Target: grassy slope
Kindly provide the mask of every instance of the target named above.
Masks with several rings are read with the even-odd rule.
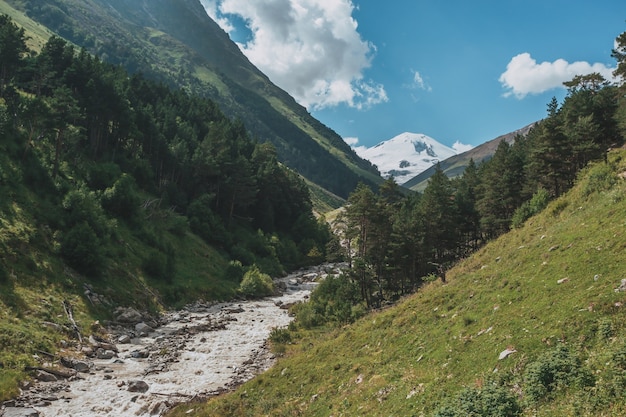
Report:
[[[432,283],[394,307],[370,315],[354,324],[326,334],[305,334],[271,370],[249,382],[233,393],[203,404],[183,405],[174,412],[173,416],[241,415],[306,416],[392,416],[429,415],[464,387],[478,387],[497,377],[518,394],[525,366],[562,342],[579,354],[585,365],[596,376],[596,387],[587,392],[572,388],[560,391],[553,399],[525,409],[524,415],[626,415],[626,401],[621,395],[614,398],[606,387],[616,371],[612,356],[626,348],[625,321],[626,293],[613,291],[626,276],[623,253],[626,246],[626,185],[622,179],[611,190],[586,194],[596,188],[602,165],[586,173],[570,193],[554,202],[541,214],[529,220],[523,228],[511,232],[492,242],[449,272],[447,284]],[[626,171],[626,152],[611,154],[614,175]],[[504,360],[498,361],[499,353],[509,346],[518,351]]]

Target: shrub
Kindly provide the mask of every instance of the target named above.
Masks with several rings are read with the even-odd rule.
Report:
[[[617,177],[615,174],[614,169],[611,165],[604,163],[592,166],[590,173],[587,177],[588,179],[583,188],[584,195],[587,196],[595,192],[600,192],[610,190],[617,182]]]
[[[99,275],[101,269],[104,263],[103,251],[101,241],[95,232],[87,222],[83,221],[72,228],[64,234],[61,244],[60,250],[61,254],[68,264],[80,272],[86,274]]]
[[[242,279],[244,274],[244,268],[241,262],[237,260],[232,260],[234,261],[230,261],[225,271],[224,276],[226,280],[239,283]]]
[[[545,353],[534,362],[530,363],[526,368],[524,374],[524,392],[527,399],[531,402],[536,402],[559,390],[564,389],[571,385],[575,385],[583,387],[592,385],[594,381],[591,373],[588,369],[584,367],[579,358],[570,352],[565,346],[561,345],[554,349]]]
[[[479,389],[471,388],[467,388],[463,390],[452,400],[438,410],[433,416],[440,417],[512,417],[521,415],[521,408],[515,395],[505,388],[494,384],[489,384],[484,387]]]
[[[261,272],[256,265],[253,265],[244,275],[238,291],[246,297],[262,297],[272,295],[274,292],[274,284],[270,276]]]
[[[514,213],[512,217],[512,227],[517,228],[521,227],[527,219],[541,212],[548,204],[550,200],[550,196],[547,190],[541,188],[535,192],[535,193],[530,200],[522,204]]]
[[[134,218],[138,212],[140,200],[134,178],[127,174],[122,174],[122,176],[116,181],[112,187],[106,189],[102,198],[102,204],[105,209],[114,215],[125,220],[130,220]]]

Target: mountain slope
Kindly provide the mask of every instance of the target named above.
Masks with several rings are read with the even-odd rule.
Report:
[[[489,160],[495,152],[499,143],[503,140],[512,143],[518,135],[525,136],[534,125],[535,122],[517,130],[497,137],[461,154],[454,155],[444,160],[440,161],[439,165],[446,175],[451,178],[462,175],[470,160],[474,159],[474,162],[478,164],[483,161]],[[417,175],[402,185],[414,191],[423,191],[426,187],[428,179],[432,176],[435,171],[435,167],[430,167]]]
[[[378,167],[383,177],[388,178],[393,176],[398,184],[402,184],[439,162],[458,154],[455,150],[440,143],[434,139],[423,134],[405,132],[390,139],[368,148],[357,150],[358,155],[368,160]]]
[[[131,72],[143,72],[149,76],[216,100],[227,115],[241,119],[255,138],[262,142],[271,141],[276,147],[280,160],[313,182],[342,197],[346,197],[360,180],[371,185],[380,182],[380,177],[370,163],[361,159],[336,133],[316,120],[301,106],[250,63],[228,36],[206,13],[198,0],[183,0],[174,2],[165,0],[86,0],[54,0],[47,2],[9,0],[8,3],[24,11],[29,17],[69,40],[110,62],[122,65]]]
[[[495,240],[447,273],[447,283],[434,282],[395,306],[367,316],[354,324],[322,336],[318,333],[301,334],[277,365],[231,394],[211,401],[205,407],[181,405],[173,416],[260,415],[305,415],[310,416],[345,415],[437,415],[442,416],[481,415],[613,415],[626,415],[626,401],[622,394],[625,386],[626,318],[623,254],[626,242],[623,225],[626,221],[625,191],[626,154],[623,150],[609,155],[609,164],[598,164],[583,172],[577,185],[566,195],[553,202],[539,215],[530,219],[526,225]]]

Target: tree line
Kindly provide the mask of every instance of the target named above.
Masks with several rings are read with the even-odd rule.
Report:
[[[605,159],[609,148],[623,144],[626,133],[626,87],[608,82],[598,73],[575,77],[564,84],[568,91],[562,103],[553,98],[547,106],[547,116],[533,126],[526,136],[518,136],[512,143],[502,140],[491,159],[478,165],[472,160],[462,176],[449,179],[438,166],[423,193],[406,195],[391,178],[376,191],[361,183],[350,196],[345,211],[335,224],[348,250],[345,254],[352,264],[350,275],[359,292],[361,301],[373,308],[415,290],[425,281],[439,278],[445,280],[445,271],[454,263],[474,251],[486,242],[523,223],[526,219],[542,210],[549,202],[571,188],[579,171],[592,161]],[[618,36],[618,47],[613,53],[619,64],[615,74],[623,80],[626,74],[626,33]]]
[[[172,230],[182,233],[189,229],[230,258],[246,266],[257,265],[263,272],[274,274],[322,259],[330,232],[327,226],[314,218],[308,189],[301,177],[278,162],[276,149],[269,143],[260,143],[251,137],[241,121],[229,119],[213,101],[146,79],[140,74],[130,75],[119,66],[111,65],[55,36],[50,38],[38,54],[28,49],[24,30],[3,14],[0,18],[0,141],[13,160],[23,168],[18,179],[3,175],[1,183],[23,183],[48,202],[52,209],[42,214],[40,221],[53,229],[60,253],[69,264],[84,273],[95,274],[104,267],[106,246],[112,244],[113,223],[122,222],[145,238],[155,210],[172,212],[181,220]],[[169,259],[165,268],[147,268],[171,276],[176,250],[154,240],[159,258]]]

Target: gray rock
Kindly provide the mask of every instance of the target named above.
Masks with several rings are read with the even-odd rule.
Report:
[[[131,337],[128,335],[123,335],[118,338],[118,343],[123,344],[127,344],[131,342]]]
[[[118,322],[133,324],[141,322],[143,318],[140,312],[132,308],[121,308],[116,309],[116,315],[115,317]]]
[[[71,358],[61,357],[61,364],[66,367],[72,369],[76,370],[77,372],[86,373],[90,372],[91,364],[85,361],[80,360]]]
[[[115,352],[111,350],[106,350],[102,348],[99,348],[96,353],[96,357],[99,359],[111,359],[116,356],[116,352]]]
[[[142,350],[136,350],[130,353],[130,357],[133,358],[148,358],[149,356],[149,351],[144,349]]]
[[[38,370],[36,375],[35,378],[40,381],[43,382],[54,382],[58,380],[56,376],[51,373],[42,370]]]
[[[139,380],[135,380],[133,381],[129,381],[127,390],[130,392],[139,392],[144,393],[148,391],[149,387],[149,385],[144,381]]]
[[[7,407],[2,415],[4,417],[41,417],[38,411],[32,408],[18,407]]]
[[[154,330],[144,322],[140,322],[135,325],[135,329],[140,336],[146,336],[151,332]]]

